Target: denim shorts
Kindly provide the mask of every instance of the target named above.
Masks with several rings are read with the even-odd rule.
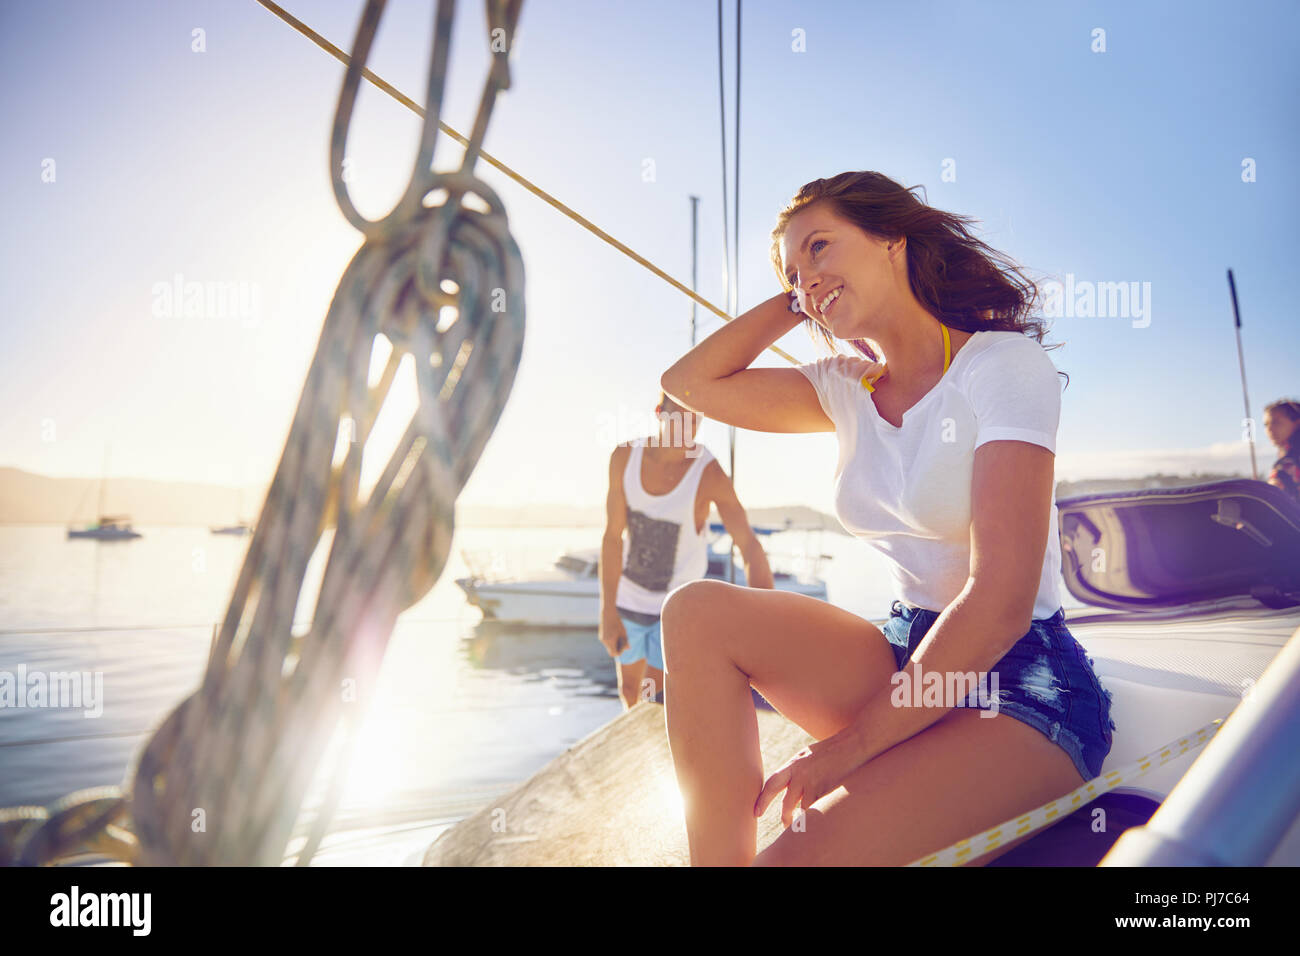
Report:
[[[661,628],[661,619],[649,624],[636,623],[620,613],[620,618],[625,629],[628,641],[628,647],[618,658],[619,664],[632,664],[644,658],[650,667],[664,670]]]
[[[1032,620],[1030,630],[997,662],[987,676],[984,692],[971,692],[964,705],[1004,713],[1031,726],[1065,750],[1086,782],[1100,775],[1102,765],[1112,746],[1111,692],[1102,687],[1093,669],[1093,663],[1066,627],[1063,609],[1059,608],[1050,618]],[[898,670],[903,669],[941,612],[914,607],[895,600],[883,631],[893,650]],[[996,689],[996,698],[987,692]]]

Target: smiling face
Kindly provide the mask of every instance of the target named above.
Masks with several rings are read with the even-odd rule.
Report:
[[[877,338],[886,316],[896,314],[909,293],[903,240],[879,240],[835,213],[828,202],[815,202],[791,217],[779,244],[785,276],[798,294],[801,309],[839,339]]]

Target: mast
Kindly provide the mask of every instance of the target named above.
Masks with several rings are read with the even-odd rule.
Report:
[[[736,53],[735,77],[734,81],[736,104],[734,170],[734,213],[733,218],[734,240],[732,244],[732,254],[734,258],[734,267],[731,271],[733,292],[730,312],[733,318],[740,314],[739,295],[739,232],[740,186],[741,42],[741,21],[743,0],[737,0]],[[730,470],[733,487],[736,480],[736,428],[733,424],[729,429]],[[729,578],[731,583],[735,582],[735,556],[736,546],[733,538],[729,563]]]
[[[1251,410],[1247,394],[1246,377],[1244,362],[1244,356],[1241,337],[1241,323],[1233,273],[1229,267],[1227,274],[1230,290],[1235,322],[1236,339],[1240,371],[1242,382],[1245,416],[1248,421],[1251,417]],[[1252,476],[1255,480],[1259,480],[1256,458],[1254,435],[1254,428],[1250,427],[1248,431],[1252,466]]]
[[[98,511],[96,517],[96,524],[105,516],[105,497],[109,456],[109,444],[106,443],[100,483],[98,507]]]
[[[697,277],[697,253],[698,211],[699,197],[693,195],[689,197],[691,205],[692,266],[691,275],[691,292],[698,292]],[[695,347],[697,334],[696,301],[692,297],[691,302],[691,334],[690,338],[691,348]]]

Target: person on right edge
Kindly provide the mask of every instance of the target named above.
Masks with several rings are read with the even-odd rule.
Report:
[[[1293,400],[1278,400],[1268,405],[1265,410],[1263,422],[1267,434],[1278,450],[1280,456],[1272,466],[1267,482],[1283,490],[1296,502],[1300,504],[1300,402]]]

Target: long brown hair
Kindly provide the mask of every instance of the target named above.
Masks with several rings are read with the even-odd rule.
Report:
[[[1002,330],[1021,332],[1041,343],[1048,328],[1032,314],[1038,299],[1038,288],[1014,261],[973,236],[967,228],[977,220],[931,207],[912,193],[921,186],[906,188],[878,171],[852,171],[806,183],[779,214],[772,235],[771,258],[783,288],[789,293],[793,289],[782,268],[780,244],[791,217],[816,202],[826,202],[836,214],[878,239],[893,240],[905,237],[909,287],[923,307],[945,326],[964,331]],[[809,316],[804,320],[811,334],[816,333],[833,353],[836,349],[832,335]],[[879,358],[864,339],[849,340],[861,354],[876,362]],[[1060,347],[1060,342],[1043,348]]]
[[[1281,399],[1268,404],[1265,408],[1265,412],[1274,412],[1279,411],[1283,412],[1288,419],[1292,421],[1300,421],[1300,402],[1293,399]]]

